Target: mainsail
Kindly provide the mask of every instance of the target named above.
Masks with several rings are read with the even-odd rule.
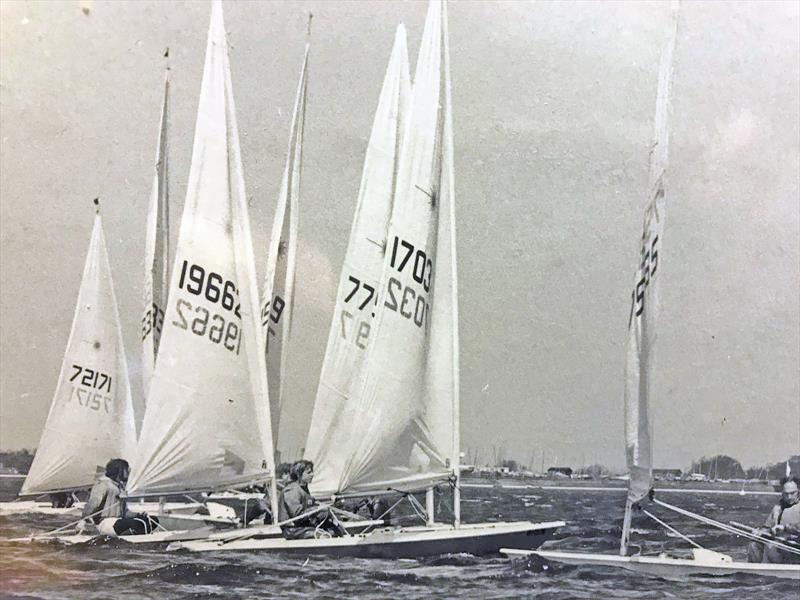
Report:
[[[261,313],[268,376],[272,431],[273,440],[277,442],[280,414],[283,397],[283,375],[285,368],[293,307],[296,254],[304,124],[307,88],[307,72],[309,47],[307,43],[300,76],[290,131],[289,146],[269,247]]]
[[[153,371],[163,325],[169,282],[169,204],[168,181],[168,143],[169,69],[166,73],[153,180],[147,218],[145,254],[145,269],[143,301],[144,307],[142,322],[142,367],[143,389],[146,397]],[[140,429],[145,406],[137,407],[137,425]]]
[[[404,120],[410,96],[410,80],[405,28],[401,24],[397,30],[375,115],[365,159],[358,198],[340,281],[306,447],[305,455],[315,462],[314,489],[331,493],[340,490],[342,473],[350,452],[361,401],[359,373],[366,355],[370,331],[377,304],[379,284],[383,269],[389,218],[391,213]]]
[[[215,489],[265,479],[274,471],[263,343],[258,318],[258,298],[253,255],[221,2],[214,0],[212,10],[187,194],[177,247],[159,353],[150,388],[142,431],[129,483],[129,495]]]
[[[649,408],[651,393],[657,317],[659,300],[659,252],[663,238],[665,211],[664,179],[668,161],[669,130],[668,125],[669,103],[673,66],[673,55],[677,33],[678,11],[673,7],[670,35],[661,57],[656,107],[654,140],[650,155],[649,200],[645,210],[641,244],[641,254],[631,295],[624,399],[626,456],[630,477],[621,550],[624,555],[630,528],[630,507],[647,496],[652,486],[652,424]]]
[[[420,489],[458,474],[458,359],[454,208],[448,65],[446,33],[446,9],[442,2],[435,0],[430,3],[414,79],[409,115],[403,139],[395,195],[387,236],[385,254],[367,352],[360,375],[360,404],[349,457],[341,476],[339,491],[363,492],[389,488]]]
[[[93,484],[96,474],[112,458],[132,456],[136,443],[136,432],[133,407],[119,317],[101,219],[98,211],[95,219],[71,330],[54,397],[34,460],[21,490],[21,495],[86,488]]]

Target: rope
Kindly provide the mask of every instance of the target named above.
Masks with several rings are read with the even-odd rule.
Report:
[[[800,550],[779,542],[775,540],[771,540],[714,520],[692,512],[669,504],[654,498],[653,501],[656,504],[685,516],[692,518],[710,526],[715,527],[727,532],[775,547],[795,555],[800,555]]]
[[[419,502],[412,494],[408,494],[406,497],[417,515],[423,522],[427,522],[427,512],[422,506]]]
[[[642,509],[643,513],[668,530],[673,533],[679,536],[683,540],[700,549],[703,549],[703,547],[688,537],[658,518],[647,510]]]

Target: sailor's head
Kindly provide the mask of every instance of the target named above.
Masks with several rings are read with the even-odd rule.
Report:
[[[277,472],[279,480],[283,482],[287,482],[291,480],[291,469],[292,465],[290,463],[282,462],[277,467]]]
[[[786,505],[791,506],[798,503],[800,500],[800,489],[797,478],[783,478],[781,481],[782,486],[781,491],[781,501]]]
[[[306,460],[299,460],[292,465],[290,472],[290,476],[291,480],[300,482],[303,485],[307,485],[312,481],[314,474],[314,466],[312,461]]]
[[[127,461],[123,459],[116,458],[111,460],[106,464],[105,473],[107,477],[123,485],[127,483],[129,472],[129,465]]]

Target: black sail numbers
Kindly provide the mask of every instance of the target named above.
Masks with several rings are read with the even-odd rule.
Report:
[[[176,300],[177,319],[172,321],[172,325],[191,332],[238,355],[241,344],[241,318],[238,291],[234,283],[215,272],[207,270],[203,266],[183,260],[177,288],[219,307],[219,311],[206,309],[202,304],[179,297]]]

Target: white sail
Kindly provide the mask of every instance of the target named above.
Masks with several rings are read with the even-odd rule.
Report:
[[[283,397],[283,374],[286,362],[293,307],[299,203],[302,163],[302,154],[307,85],[307,72],[309,47],[307,43],[300,76],[290,131],[289,147],[273,225],[267,260],[267,267],[262,302],[261,319],[265,344],[265,353],[268,375],[273,440],[277,442],[280,414]]]
[[[365,356],[377,300],[377,292],[383,269],[388,224],[392,207],[404,118],[407,111],[410,95],[410,80],[405,28],[401,24],[397,30],[375,115],[365,159],[358,198],[340,281],[307,442],[305,456],[315,462],[314,489],[330,493],[340,490],[343,470],[351,451],[361,400],[359,375]]]
[[[652,485],[652,424],[649,407],[651,394],[659,294],[659,274],[662,269],[659,258],[665,218],[665,202],[664,181],[668,155],[668,124],[669,102],[672,74],[672,60],[677,32],[677,10],[674,9],[670,35],[661,58],[656,108],[654,141],[650,156],[649,199],[645,212],[641,241],[641,253],[631,296],[624,399],[625,407],[625,426],[626,458],[630,476],[626,515],[626,525],[623,529],[623,547],[625,546],[630,516],[630,506],[646,497]]]
[[[169,282],[169,201],[168,178],[168,140],[169,72],[167,69],[165,81],[153,180],[147,218],[145,253],[145,269],[143,301],[144,310],[142,320],[142,369],[143,387],[145,398],[151,380],[163,326]],[[136,411],[137,425],[140,429],[144,409],[143,403]]]
[[[444,4],[437,0],[430,3],[414,79],[410,111],[403,142],[375,318],[371,328],[367,359],[363,366],[356,444],[342,476],[341,491],[367,491],[392,487],[421,488],[456,475],[458,450],[453,446],[458,436],[457,335],[455,325],[457,318],[453,219],[452,154],[449,138],[447,52]]]
[[[129,458],[135,450],[136,433],[132,401],[119,317],[101,219],[98,213],[95,220],[72,326],[54,397],[34,460],[22,488],[21,495],[86,488],[93,484],[97,472],[112,458]]]
[[[219,488],[265,479],[274,471],[267,385],[261,330],[258,320],[258,298],[253,255],[221,3],[217,0],[213,3],[189,181],[169,293],[165,323],[136,456],[129,483],[129,494],[138,495]]]

